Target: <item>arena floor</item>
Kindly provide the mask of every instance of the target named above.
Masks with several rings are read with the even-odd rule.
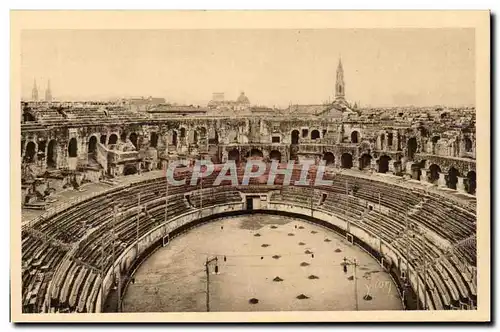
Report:
[[[314,310],[318,311],[355,310],[355,285],[352,266],[348,266],[347,273],[343,272],[343,258],[356,259],[359,264],[357,271],[358,310],[402,310],[402,305],[397,288],[390,277],[371,256],[359,248],[351,245],[338,235],[326,229],[301,220],[286,217],[255,214],[215,220],[192,230],[172,240],[170,244],[156,252],[140,266],[135,275],[135,283],[130,283],[123,300],[123,312],[153,312],[206,311],[206,275],[204,265],[207,257],[218,257],[219,274],[214,274],[215,262],[210,264],[210,311],[261,311]],[[250,299],[258,299],[257,303],[250,303]],[[300,294],[308,298],[299,299]],[[278,276],[282,281],[274,281]]]

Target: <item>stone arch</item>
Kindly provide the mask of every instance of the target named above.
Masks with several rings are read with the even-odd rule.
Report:
[[[325,152],[322,159],[324,160],[326,165],[330,166],[335,164],[335,157],[333,153],[331,152]]]
[[[134,132],[129,135],[129,139],[136,149],[138,149],[138,135]]]
[[[388,132],[387,143],[388,147],[392,147],[393,145],[393,134],[391,131],[389,134]]]
[[[150,135],[150,147],[155,148],[157,147],[159,138],[157,133],[155,132],[151,132]]]
[[[418,148],[417,140],[416,137],[412,137],[408,140],[407,145],[407,155],[410,160],[413,160]]]
[[[68,144],[68,155],[70,158],[74,158],[78,156],[78,148],[77,139],[73,137],[74,138],[71,138]]]
[[[360,139],[360,135],[358,131],[356,130],[355,130],[351,132],[351,143],[359,143]]]
[[[319,130],[315,129],[311,131],[311,139],[316,140],[314,139],[318,139],[320,138],[320,134]]]
[[[177,136],[177,131],[174,130],[172,134],[172,145],[177,146],[178,139]]]
[[[180,130],[180,138],[185,138],[186,136],[186,129],[183,127],[181,127]]]
[[[378,164],[378,172],[381,173],[387,173],[389,170],[389,162],[391,159],[390,157],[386,155],[381,155],[383,156],[380,156]]]
[[[263,154],[261,150],[254,148],[250,150],[249,155],[250,158],[263,158]]]
[[[298,130],[293,130],[291,133],[291,144],[299,144],[299,136],[300,134]]]
[[[383,150],[384,150],[385,144],[385,133],[382,133],[380,136],[380,149]]]
[[[88,145],[88,153],[92,153],[96,152],[97,144],[97,136],[93,135],[92,135],[89,140]]]
[[[341,156],[341,168],[345,168],[348,169],[352,168],[353,164],[353,159],[351,154],[349,153],[343,153]]]
[[[372,157],[370,154],[366,153],[365,153],[361,155],[359,162],[359,169],[362,170],[368,167],[368,169],[371,165]]]
[[[55,139],[53,139],[49,141],[49,142],[47,150],[47,166],[53,168],[57,167],[57,143]]]
[[[117,144],[118,138],[117,134],[114,133],[109,136],[108,144]]]
[[[123,172],[123,175],[132,175],[137,173],[137,169],[136,165],[125,165]]]
[[[465,185],[466,187],[466,192],[472,195],[475,195],[476,191],[476,172],[474,171],[469,171],[467,174],[467,181]]]
[[[454,167],[451,167],[448,171],[448,173],[446,177],[446,184],[448,188],[453,189],[457,189],[458,176],[460,175],[459,171]]]
[[[237,164],[240,160],[240,154],[239,150],[235,148],[230,151],[229,150],[228,156],[228,160],[232,160],[236,162]]]
[[[441,168],[436,164],[433,164],[429,166],[429,181],[432,183],[436,182],[439,178],[441,172]]]
[[[127,140],[127,134],[124,130],[120,136],[120,140],[125,143]]]
[[[282,156],[280,151],[276,150],[272,150],[271,152],[270,150],[269,159],[272,160],[277,160],[275,161],[281,162],[281,158]]]
[[[29,163],[35,161],[35,159],[37,148],[36,143],[32,141],[29,141],[26,146],[25,151],[25,156],[24,160]]]
[[[465,152],[472,152],[473,148],[473,143],[472,141],[469,137],[465,137],[463,141],[464,141],[464,146]]]
[[[104,145],[106,145],[107,137],[108,136],[104,134],[100,136],[100,143]]]
[[[416,180],[420,180],[421,178],[422,173],[421,169],[426,167],[425,166],[426,161],[424,160],[423,160],[417,163],[413,163],[412,162],[410,172],[411,170],[411,178]]]

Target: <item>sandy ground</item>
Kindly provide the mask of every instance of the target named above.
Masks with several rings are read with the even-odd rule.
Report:
[[[355,310],[355,285],[352,265],[345,274],[341,265],[343,258],[356,259],[360,265],[357,270],[358,310],[401,310],[402,306],[398,292],[390,277],[371,256],[357,247],[351,245],[335,233],[321,227],[299,220],[280,216],[250,215],[216,220],[192,230],[172,240],[170,244],[154,253],[135,273],[135,283],[129,285],[123,301],[123,310],[127,312],[139,312],[206,311],[206,276],[204,264],[207,258],[218,257],[219,274],[214,274],[215,262],[209,265],[210,311],[262,311],[313,310],[320,311]],[[248,301],[254,297],[259,303],[253,304]],[[364,300],[367,294],[371,295],[371,300]],[[302,293],[307,299],[297,299]],[[283,281],[273,281],[277,276]],[[307,255],[305,251],[315,253]]]

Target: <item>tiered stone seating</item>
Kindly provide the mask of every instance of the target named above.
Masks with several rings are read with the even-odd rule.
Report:
[[[23,232],[23,295],[25,311],[40,311],[51,279],[52,283],[49,296],[51,308],[59,312],[94,312],[101,283],[100,277],[96,271],[87,267],[110,269],[112,262],[112,226],[114,222],[115,245],[114,250],[116,258],[137,239],[137,229],[140,237],[164,221],[166,211],[169,219],[199,208],[200,200],[199,188],[203,188],[203,207],[241,201],[240,192],[272,192],[269,200],[323,210],[356,224],[389,244],[404,257],[409,258],[413,268],[420,268],[422,260],[432,263],[426,272],[427,290],[431,308],[447,309],[471,300],[475,301],[476,291],[470,266],[475,264],[475,246],[458,248],[452,256],[447,256],[434,241],[416,232],[404,232],[408,225],[404,216],[409,210],[408,218],[422,227],[426,227],[445,239],[452,242],[476,232],[474,215],[463,209],[454,209],[444,201],[426,200],[428,196],[400,186],[344,174],[327,174],[326,178],[333,180],[333,186],[312,186],[280,185],[280,176],[273,186],[267,186],[267,173],[262,177],[250,180],[250,186],[231,186],[229,182],[213,187],[218,171],[194,185],[189,184],[191,170],[187,168],[182,171],[188,180],[184,186],[168,186],[168,206],[165,212],[166,180],[163,176],[121,186],[108,191],[104,194],[69,207],[36,224],[35,228],[52,238],[73,245],[75,250],[70,253],[33,237],[27,232]],[[301,170],[295,169],[292,174],[292,181],[298,181]],[[118,205],[122,212],[118,218],[112,209]],[[238,177],[241,184],[244,169],[238,169]],[[137,208],[139,194],[142,208]],[[314,180],[315,174],[313,170],[310,175]],[[379,197],[382,209],[378,209]],[[419,276],[424,283],[422,271]],[[433,218],[428,217],[432,210]],[[88,266],[77,261],[84,261]]]

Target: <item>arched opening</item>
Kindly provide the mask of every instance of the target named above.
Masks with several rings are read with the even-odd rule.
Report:
[[[177,146],[177,140],[178,142],[177,136],[177,132],[174,130],[172,134],[172,144],[173,146]]]
[[[155,148],[157,147],[158,141],[158,134],[156,132],[152,132],[150,135],[150,147]]]
[[[236,162],[237,163],[239,162],[240,158],[240,154],[238,150],[236,149],[232,149],[228,154],[228,160],[231,160]]]
[[[466,137],[465,139],[464,137],[464,147],[466,152],[472,152],[472,150],[473,146],[472,141],[470,138]]]
[[[368,167],[368,169],[371,165],[372,156],[366,153],[360,157],[359,164],[359,169],[362,170]]]
[[[116,134],[111,134],[109,138],[108,144],[117,144],[118,138]]]
[[[439,178],[439,176],[441,172],[441,170],[439,166],[435,164],[432,164],[429,168],[429,180],[431,183],[435,183]]]
[[[135,165],[126,165],[124,168],[123,175],[132,175],[137,173],[137,169]]]
[[[96,151],[97,143],[97,137],[93,135],[93,136],[90,137],[88,145],[88,153],[90,154],[95,152]]]
[[[312,130],[311,135],[311,139],[319,139],[320,137],[320,133],[319,131],[315,129],[316,130]]]
[[[381,134],[380,137],[380,149],[383,150],[384,150],[385,142],[385,134]]]
[[[351,143],[359,143],[359,132],[357,131],[353,131],[351,134]]]
[[[281,162],[281,153],[277,150],[273,150],[271,151],[269,156],[270,160],[275,160],[279,162]]]
[[[45,156],[46,142],[45,140],[38,142],[38,160],[42,160]]]
[[[381,173],[387,173],[389,170],[389,161],[392,159],[388,156],[384,155],[379,158],[378,172]]]
[[[341,155],[341,168],[349,169],[352,168],[353,164],[353,162],[352,155],[349,153],[345,153]]]
[[[258,158],[263,158],[263,152],[258,149],[251,149],[250,154],[249,152],[249,157],[253,159]]]
[[[23,116],[24,118],[24,122],[32,122],[36,121],[35,117],[30,113],[28,112],[24,112]]]
[[[446,178],[446,183],[448,188],[457,190],[457,187],[458,177],[459,173],[457,169],[453,167],[451,167],[448,172],[448,174]]]
[[[196,144],[198,143],[198,133],[195,129],[195,131],[193,131],[193,138],[192,142]]]
[[[306,138],[308,137],[309,131],[308,129],[302,129],[302,138]]]
[[[297,130],[293,130],[291,134],[291,144],[298,144],[299,142],[299,131]]]
[[[390,147],[392,147],[393,143],[393,133],[388,133],[388,135],[387,140],[388,138],[387,145]]]
[[[186,135],[186,129],[184,128],[180,128],[180,138],[184,138]]]
[[[107,136],[105,135],[101,135],[100,139],[100,143],[104,145],[106,145]]]
[[[416,180],[420,180],[421,176],[421,173],[422,163],[415,163],[411,164],[411,178]]]
[[[199,131],[200,133],[200,138],[204,139],[205,137],[206,139],[207,131],[205,127],[200,127]]]
[[[408,158],[412,161],[414,157],[416,152],[417,152],[417,141],[415,137],[413,137],[409,139],[407,143],[407,148]]]
[[[210,143],[212,144],[218,144],[219,142],[219,138],[218,133],[215,129],[214,134],[213,142]]]
[[[77,157],[78,153],[77,139],[76,138],[72,138],[69,142],[68,147],[68,154],[70,158],[74,158]]]
[[[127,138],[127,133],[125,132],[123,132],[120,137],[120,139],[122,142],[126,142]]]
[[[49,141],[47,152],[47,166],[53,168],[55,168],[57,164],[57,144],[55,139]]]
[[[467,174],[467,181],[466,188],[466,192],[472,195],[475,195],[476,191],[476,172],[474,171],[469,171]]]
[[[36,149],[36,145],[34,142],[30,141],[31,142],[28,142],[26,146],[25,156],[24,161],[30,163],[35,161]]]
[[[129,137],[129,139],[136,149],[138,148],[138,137],[136,133],[131,133]]]
[[[329,166],[334,165],[335,161],[335,157],[333,153],[331,152],[325,152],[323,155],[323,159],[325,162],[327,166]]]
[[[432,154],[436,154],[436,146],[439,140],[440,140],[440,136],[434,136],[431,138],[432,146]]]

